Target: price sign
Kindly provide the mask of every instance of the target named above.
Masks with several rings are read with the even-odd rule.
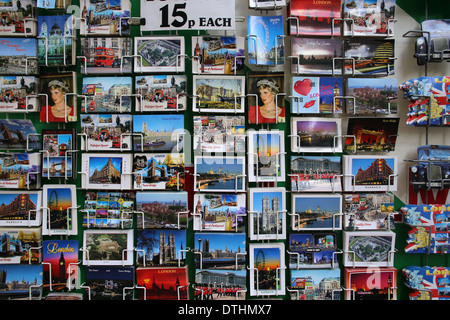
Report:
[[[146,19],[145,25],[141,25],[141,31],[174,30],[235,30],[235,0],[141,0],[141,17]]]

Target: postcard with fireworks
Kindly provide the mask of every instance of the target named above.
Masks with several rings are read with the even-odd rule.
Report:
[[[84,37],[80,39],[81,52],[80,57],[80,72],[84,74],[92,74],[96,75],[101,74],[106,74],[129,73],[132,71],[132,39],[128,37]]]
[[[42,129],[42,177],[47,178],[74,178],[76,175],[76,148],[77,144],[76,139],[77,137],[75,129]]]
[[[116,151],[131,150],[131,146],[132,140],[131,136],[132,126],[132,116],[129,114],[80,114],[81,134],[81,149],[87,151]]]
[[[179,191],[184,189],[185,185],[185,158],[183,153],[135,153],[133,156],[133,166],[132,170],[133,178],[133,189],[140,190],[166,190]]]
[[[42,229],[44,235],[76,235],[78,231],[77,224],[77,210],[76,185],[48,184],[43,185],[43,220]]]
[[[2,265],[2,269],[8,264],[40,264],[42,257],[42,229],[38,227],[25,228],[21,227],[8,227],[0,229],[0,236],[3,244],[0,253],[0,262]]]
[[[136,206],[137,210],[136,215],[137,228],[147,229],[148,228],[157,228],[178,229],[187,228],[188,224],[188,199],[187,192],[182,191],[178,192],[142,192],[138,191],[136,194]]]
[[[310,194],[306,195],[302,194],[294,194],[292,198],[292,229],[297,231],[312,230],[342,230],[342,195],[338,194]]]
[[[71,290],[79,288],[79,270],[78,266],[79,244],[78,240],[45,240],[43,243],[43,248],[44,280],[44,288],[53,291],[60,291],[68,289]]]
[[[302,114],[341,113],[343,112],[343,79],[336,77],[293,77],[292,80],[291,94],[292,98],[291,109],[292,113]]]
[[[342,49],[342,40],[338,39],[314,38],[303,38],[293,37],[291,40],[291,54],[292,58],[291,63],[291,72],[295,74],[309,74],[332,75],[342,75],[342,60],[343,56]]]
[[[341,161],[341,156],[291,156],[291,161],[290,165],[291,169],[290,179],[291,185],[291,191],[298,192],[338,192],[342,191],[342,185],[341,178],[342,174]]]
[[[289,236],[289,269],[320,268],[331,268],[338,267],[337,256],[336,251],[337,247],[336,238],[336,234],[332,233],[294,233]]]
[[[0,38],[0,74],[5,75],[34,75],[38,73],[38,63],[37,61],[38,49],[37,39],[29,37],[30,38]]]
[[[43,265],[15,264],[17,265],[2,265],[1,269],[4,276],[2,281],[5,287],[12,288],[3,291],[2,299],[9,300],[42,300],[43,269]]]
[[[133,291],[132,289],[135,283],[135,267],[119,266],[85,266],[85,285],[91,289],[87,291],[89,294],[88,300],[133,300]]]
[[[36,0],[22,0],[20,1],[2,1],[0,12],[2,18],[2,22],[0,28],[0,34],[3,36],[15,36],[22,37],[20,36],[32,37],[36,36],[36,18],[37,14],[36,5]]]
[[[341,0],[320,1],[308,0],[291,0],[288,9],[288,23],[290,35],[307,36],[339,36],[341,33],[341,22],[339,21],[341,18]]]
[[[36,129],[32,121],[27,119],[0,119],[0,126],[1,130],[0,137],[0,149],[5,150],[36,150],[40,149],[41,145],[40,139]]]
[[[41,183],[40,173],[41,167],[41,155],[37,153],[20,153],[7,152],[3,153],[0,153],[0,166],[1,170],[0,179],[0,187],[4,188],[19,189],[35,189],[40,187]]]
[[[397,269],[387,267],[389,268],[344,268],[344,288],[346,288],[345,293],[345,300],[357,300],[361,301],[378,300],[397,300]]]
[[[247,284],[246,286],[247,270],[216,270],[206,269],[208,270],[197,269],[195,272],[194,295],[194,300],[246,300]]]
[[[151,72],[162,73],[170,72],[183,73],[185,70],[185,41],[183,36],[157,36],[153,37],[147,36],[142,37],[135,37],[134,48],[134,54],[138,56],[134,60],[134,68],[135,72]]]
[[[333,153],[342,152],[342,143],[340,138],[341,134],[341,118],[326,118],[304,117],[293,117],[291,120],[291,131],[293,135],[291,138],[291,147],[293,152],[326,152]]]
[[[255,65],[282,65],[285,61],[284,19],[282,15],[270,16],[254,16],[251,15],[247,16],[248,48],[249,63]]]
[[[238,233],[202,232],[194,234],[195,244],[197,249],[194,253],[195,264],[197,269],[221,269],[232,270],[245,269],[246,261],[246,233]]]
[[[398,132],[400,118],[386,117],[352,117],[348,118],[347,136],[345,140],[344,150],[348,152],[362,151],[377,152],[389,152],[395,150]]]
[[[175,111],[181,111],[186,110],[187,98],[187,79],[186,75],[149,75],[136,77],[135,87],[136,101],[136,112]]]
[[[37,97],[37,93],[39,82],[39,78],[32,76],[0,76],[0,112],[34,112],[39,110],[39,100]]]
[[[286,190],[282,187],[277,188],[253,188],[249,189],[249,216],[248,220],[250,240],[286,239],[286,218],[287,214],[286,209]]]
[[[120,191],[114,192],[100,191],[96,192],[88,191],[85,194],[84,208],[79,211],[83,213],[83,227],[88,228],[118,228],[127,229],[133,227],[134,208],[135,192]]]
[[[13,191],[0,191],[0,203],[3,203],[0,207],[0,226],[3,227],[9,226],[14,227],[18,227],[22,226],[33,227],[40,226],[42,222],[41,218],[42,216],[42,207],[41,203],[42,199],[42,191],[23,191],[19,192]]]
[[[246,194],[220,193],[210,194],[194,193],[194,198],[193,227],[194,230],[203,231],[219,231],[240,232],[244,231],[245,223],[245,216],[247,215],[246,206]]]
[[[271,296],[275,295],[276,296],[285,294],[286,285],[285,282],[285,258],[284,256],[285,248],[283,243],[278,242],[274,243],[249,243],[249,270],[250,292],[250,296]]]
[[[136,269],[136,287],[146,289],[138,291],[138,300],[189,300],[189,283],[188,266],[183,267],[151,268],[145,268],[141,267]]]
[[[332,269],[323,269],[301,270],[290,270],[290,295],[292,300],[341,300],[341,294],[342,290],[341,285],[341,270],[337,267]]]
[[[83,153],[81,161],[82,161],[81,171],[82,177],[82,188],[89,189],[104,189],[127,190],[131,189],[132,175],[132,161],[131,154],[125,154]]]
[[[131,106],[132,82],[132,77],[117,77],[83,77],[82,82],[82,95],[83,97],[81,105],[81,111],[87,113],[92,112],[97,113],[131,112]]]
[[[194,112],[202,112],[239,113],[244,113],[245,101],[245,76],[234,76],[194,75],[193,78],[193,90],[194,94],[192,107]]]
[[[194,190],[204,192],[225,192],[229,191],[242,192],[246,190],[245,180],[245,157],[241,156],[234,157],[230,156],[226,156],[222,157],[218,156],[196,156],[194,159]]]
[[[128,24],[128,20],[131,16],[131,0],[81,0],[80,3],[80,11],[79,11],[81,20],[80,25],[80,35],[111,35],[120,36],[129,35],[130,31],[130,27]]]
[[[272,130],[260,130],[256,131],[248,131],[248,173],[250,182],[255,182],[270,181],[281,182],[285,181],[285,159],[284,136],[284,131]]]

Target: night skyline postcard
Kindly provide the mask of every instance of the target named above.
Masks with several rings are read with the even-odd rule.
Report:
[[[259,246],[256,244],[252,244],[251,250],[251,254],[254,260],[254,264],[249,267],[253,267],[260,271],[273,271],[282,266],[281,255],[280,248],[276,247],[269,247]]]
[[[334,58],[342,58],[342,40],[338,39],[302,38],[295,38],[297,37],[291,39],[291,55],[298,58],[293,59],[291,69],[292,73],[297,73],[302,74],[307,73],[337,75],[342,73],[342,61]]]

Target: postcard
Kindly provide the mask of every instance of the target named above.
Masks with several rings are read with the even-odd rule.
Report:
[[[352,194],[344,194],[345,230],[369,230],[388,229],[393,227],[394,223],[392,214],[394,213],[394,195],[390,193],[357,193]]]
[[[344,191],[348,191],[352,192],[357,191],[397,191],[398,162],[396,156],[379,156],[359,155],[355,156],[347,155],[343,155]]]
[[[250,294],[252,296],[274,296],[284,295],[286,287],[285,270],[285,260],[284,256],[285,248],[283,243],[279,242],[273,243],[249,243],[249,272]]]
[[[265,73],[261,72],[252,71],[247,74],[247,82],[248,92],[247,96],[255,98],[250,98],[251,103],[248,108],[248,120],[250,124],[281,123],[285,123],[285,107],[284,98],[285,94],[284,85],[284,73],[280,72]]]
[[[55,0],[37,0],[37,4],[36,4],[38,8],[49,9],[60,9],[58,10],[65,9],[71,5],[71,0],[65,0],[61,1]]]
[[[241,153],[245,152],[245,142],[246,138],[245,121],[245,116],[200,115],[193,117],[193,149],[196,154],[224,153]]]
[[[293,194],[292,199],[292,229],[297,231],[310,230],[342,230],[342,208],[343,204],[342,195],[338,194]]]
[[[158,152],[170,151],[173,152],[182,152],[184,148],[184,136],[185,132],[184,127],[184,114],[147,114],[143,115],[139,114],[135,114],[132,119],[133,125],[133,131],[134,151],[147,152],[145,151]]]
[[[383,115],[392,114],[397,114],[398,103],[397,88],[397,79],[393,78],[353,78],[349,77],[347,80],[346,96],[350,97],[347,101],[347,112],[351,114],[379,114]]]
[[[298,192],[341,192],[342,188],[341,175],[342,177],[341,156],[291,156],[291,175],[290,173],[291,191]]]
[[[344,150],[348,152],[362,151],[375,152],[389,152],[395,150],[398,133],[400,118],[396,117],[376,117],[378,118],[370,117],[348,117],[347,135],[345,139]]]
[[[393,231],[367,230],[362,231],[343,231],[343,264],[347,267],[370,267],[374,266],[381,267],[392,267],[394,263],[395,241],[396,235]]]
[[[123,154],[87,153],[83,153],[82,156],[82,188],[89,189],[112,189],[127,190],[131,189],[132,176],[132,161],[131,154]]]
[[[320,2],[312,0],[291,0],[288,9],[288,28],[290,35],[305,36],[339,36],[341,33],[341,22],[339,21],[341,18],[341,0],[321,1]]]
[[[200,232],[195,234],[194,238],[198,247],[194,254],[195,265],[197,269],[221,269],[232,270],[245,269],[246,261],[246,233],[241,233]]]
[[[410,295],[411,300],[447,300],[449,295],[448,290],[449,273],[450,269],[446,266],[409,266],[402,269],[401,273],[406,281],[405,285],[414,290]],[[394,287],[397,282],[393,282]]]
[[[309,74],[332,75],[342,75],[342,60],[343,56],[342,49],[342,40],[338,39],[314,38],[303,38],[293,37],[291,40],[291,54],[292,58],[291,63],[291,72],[294,74]]]
[[[36,189],[40,187],[41,183],[40,175],[41,165],[41,155],[38,153],[20,153],[6,152],[4,153],[0,153],[0,166],[1,170],[0,177],[0,187],[15,189]]]
[[[216,270],[208,269],[206,270],[200,269],[195,270],[194,296],[194,300],[244,300],[246,299],[247,285],[246,287],[247,272],[245,269],[237,270]]]
[[[131,111],[132,81],[132,77],[120,77],[117,76],[113,77],[83,77],[82,82],[82,95],[83,97],[81,105],[81,112],[91,113],[90,112],[98,113],[103,112],[108,113],[113,112],[126,113]]]
[[[76,301],[83,300],[83,294],[81,293],[75,293],[55,292],[51,292],[53,293],[49,293],[45,296],[44,300],[53,301],[57,300],[62,301]]]
[[[145,288],[145,290],[138,290],[138,300],[189,300],[189,281],[188,266],[184,267],[156,268],[145,268],[141,267],[136,269],[136,284],[138,288]]]
[[[0,38],[0,75],[34,75],[38,73],[38,46],[36,38],[7,38]]]
[[[183,190],[185,186],[185,158],[183,153],[135,153],[133,156],[133,189],[140,190],[169,190],[176,191]]]
[[[256,65],[281,65],[285,63],[284,23],[284,19],[282,15],[268,16],[257,16],[249,15],[247,17],[248,57],[249,55],[248,63]]]
[[[260,130],[256,131],[248,131],[248,174],[250,182],[257,182],[270,181],[281,182],[285,181],[285,159],[284,136],[284,131],[272,130]]]
[[[128,24],[128,20],[131,16],[131,0],[105,0],[101,1],[91,0],[80,0],[80,16],[81,20],[80,27],[80,35],[106,35],[125,36],[130,34],[130,27]]]
[[[78,120],[77,113],[77,107],[76,90],[77,92],[76,76],[76,72],[67,72],[69,73],[51,74],[40,75],[40,104],[41,108],[40,113],[40,119],[42,123],[57,122],[75,122]]]
[[[228,192],[226,191],[242,192],[246,191],[245,180],[246,175],[245,170],[245,157],[241,156],[231,157],[233,156],[226,156],[222,157],[218,156],[196,156],[194,159],[194,191],[211,192]]]
[[[345,300],[397,300],[397,274],[398,270],[394,268],[344,268],[344,287],[348,290],[345,290]]]
[[[79,246],[79,240],[44,240],[42,246],[44,270],[44,288],[54,291],[71,290],[79,288],[80,277],[78,264]]]
[[[152,75],[136,77],[135,85],[136,103],[136,111],[139,112],[174,111],[181,111],[186,110],[187,104],[187,79],[186,75]]]
[[[286,0],[249,0],[249,8],[262,9],[278,9],[281,7],[286,6]]]
[[[67,66],[74,65],[76,61],[75,21],[75,17],[71,15],[38,15],[38,64],[41,66]]]
[[[42,257],[42,231],[40,227],[22,228],[24,227],[8,227],[0,229],[0,236],[3,244],[1,249],[0,262],[2,265],[2,269],[8,264],[40,264]]]
[[[341,129],[341,119],[339,118],[300,117],[291,117],[291,131],[293,135],[291,138],[291,148],[293,152],[320,152],[337,153],[342,152]]]
[[[138,56],[134,61],[134,72],[153,72],[162,73],[170,72],[183,73],[185,70],[185,41],[183,36],[144,36],[142,37],[135,37],[134,48],[134,54]]]
[[[0,119],[1,137],[0,145],[0,149],[5,150],[35,150],[40,149],[41,143],[36,129],[32,121],[28,119]]]
[[[10,113],[15,112],[21,112],[25,113],[39,111],[39,100],[37,96],[37,92],[39,84],[39,78],[32,76],[0,76],[0,112],[6,112]]]
[[[84,230],[83,237],[83,259],[82,261],[83,265],[91,266],[92,265],[96,266],[101,265],[119,265],[123,266],[128,265],[133,265],[133,253],[134,249],[133,230],[96,230],[93,229],[89,230]]]
[[[12,191],[0,191],[0,203],[3,203],[0,207],[0,227],[33,227],[40,226],[42,222],[42,191],[22,191],[18,192],[10,190]]]
[[[36,18],[37,14],[36,5],[36,0],[23,0],[19,2],[9,1],[3,2],[0,11],[2,19],[2,23],[0,27],[0,35],[9,36],[21,36],[32,37],[36,36]]]
[[[294,233],[289,236],[289,268],[292,269],[317,268],[331,268],[338,267],[338,264],[336,252],[337,247],[336,238],[336,234],[332,233]]]
[[[43,266],[42,264],[35,265],[23,264],[17,264],[15,265],[2,265],[1,269],[4,276],[4,285],[10,288],[9,290],[5,290],[2,299],[13,300],[42,300]]]
[[[192,54],[193,58],[192,63],[192,72],[198,74],[226,74],[230,75],[243,73],[244,69],[245,50],[244,37],[222,36],[203,36],[199,37],[192,37]]]
[[[81,133],[81,149],[87,151],[116,151],[131,150],[132,144],[131,131],[132,133],[132,116],[129,114],[80,114]]]
[[[132,39],[128,37],[82,37],[80,40],[81,51],[80,58],[80,72],[84,74],[107,74],[130,73],[132,70]]]
[[[294,270],[290,270],[290,294],[292,300],[341,300],[341,270],[337,267],[332,269]]]
[[[291,113],[304,114],[313,114],[330,113],[337,114],[342,113],[344,104],[343,99],[343,79],[339,77],[335,77],[331,78],[327,77],[293,77],[291,85],[291,97],[292,101],[291,108]]]
[[[85,266],[85,285],[90,288],[89,293],[89,300],[133,300],[133,291],[132,289],[135,283],[135,268],[126,266]]]
[[[201,112],[240,113],[244,113],[245,109],[245,76],[235,76],[193,75],[193,92],[194,92],[192,108],[193,112]]]
[[[169,230],[159,229],[140,229],[138,228],[136,232],[136,263],[137,267],[179,267],[185,265],[187,257],[187,250],[189,250],[187,246],[186,229],[173,229]]]
[[[120,191],[114,192],[116,191],[107,192],[109,191],[88,191],[85,193],[84,208],[78,211],[83,212],[83,227],[88,228],[118,228],[127,229],[133,227],[133,221],[135,205],[134,201],[136,197],[135,192]]]
[[[76,186],[74,185],[60,184],[45,184],[42,191],[43,195],[43,216],[42,231],[44,235],[76,235],[78,231],[77,224],[77,212],[78,208],[77,205]]]
[[[42,129],[42,177],[47,178],[63,178],[67,179],[76,177],[76,172],[77,156],[76,152],[77,140],[76,129]]]
[[[242,232],[245,226],[245,216],[247,215],[246,206],[246,194],[221,193],[209,194],[196,193],[194,195],[193,230],[206,231],[219,231]]]
[[[249,213],[248,224],[250,240],[286,239],[286,218],[287,214],[286,207],[286,190],[282,187],[277,187],[275,188],[249,188]]]
[[[180,229],[188,227],[188,218],[189,214],[188,205],[188,199],[187,192],[182,191],[178,192],[142,192],[138,191],[136,194],[136,217],[137,227],[143,229],[152,228],[156,228],[160,229],[164,228],[171,229]]]

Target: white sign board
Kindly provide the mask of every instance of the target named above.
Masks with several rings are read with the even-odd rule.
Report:
[[[145,25],[141,25],[141,31],[183,30],[235,30],[235,0],[141,0],[140,8],[141,12],[141,17],[145,19]]]

